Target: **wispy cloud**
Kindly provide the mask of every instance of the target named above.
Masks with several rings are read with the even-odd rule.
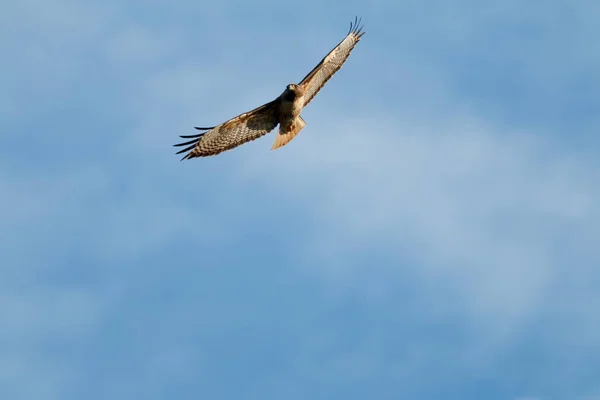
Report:
[[[482,398],[582,399],[597,389],[598,307],[600,213],[599,166],[593,146],[599,121],[593,113],[600,58],[589,40],[597,30],[595,4],[525,6],[515,1],[494,4],[376,3],[364,11],[368,33],[353,57],[305,112],[306,128],[287,148],[269,153],[271,136],[215,158],[179,163],[171,148],[178,134],[189,133],[194,125],[214,124],[277,96],[286,83],[300,79],[345,32],[336,21],[308,20],[281,3],[252,6],[188,4],[177,9],[163,3],[82,5],[61,1],[50,6],[28,2],[9,5],[0,19],[11,34],[0,39],[0,48],[10,61],[2,65],[0,177],[1,326],[0,397],[5,398],[301,398]],[[268,25],[251,22],[264,14],[274,18]],[[318,7],[338,10],[337,5],[324,3]]]

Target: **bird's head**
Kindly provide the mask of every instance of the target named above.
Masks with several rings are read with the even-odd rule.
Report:
[[[294,101],[299,98],[303,96],[304,96],[304,91],[301,86],[300,86],[296,84],[290,84],[288,85],[287,85],[285,90],[282,95],[283,96],[282,98],[286,101]]]
[[[286,87],[286,91],[291,92],[293,92],[296,96],[300,96],[303,95],[303,91],[301,87],[299,85],[295,84],[291,83],[293,84],[288,84]]]

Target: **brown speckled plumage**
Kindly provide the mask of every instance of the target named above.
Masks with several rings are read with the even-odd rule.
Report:
[[[178,144],[174,146],[188,146],[176,154],[186,153],[181,160],[215,155],[261,137],[273,130],[279,124],[280,128],[272,148],[277,149],[289,143],[306,125],[300,114],[301,110],[307,105],[334,74],[339,70],[363,35],[360,19],[355,19],[354,23],[350,23],[350,29],[346,37],[298,84],[290,84],[278,98],[255,109],[237,116],[215,127],[201,128],[195,128],[206,132],[193,135],[180,137],[193,140]]]

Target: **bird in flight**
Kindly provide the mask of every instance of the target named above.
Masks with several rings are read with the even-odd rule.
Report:
[[[215,155],[261,137],[270,132],[279,124],[279,129],[271,150],[277,149],[287,144],[307,125],[300,114],[303,109],[334,74],[339,70],[363,35],[361,23],[361,19],[356,18],[351,22],[349,31],[346,37],[322,59],[320,63],[298,84],[289,84],[279,97],[253,110],[237,116],[217,126],[201,128],[194,128],[204,132],[194,135],[179,137],[191,140],[174,146],[187,146],[176,154],[186,153],[181,160]]]

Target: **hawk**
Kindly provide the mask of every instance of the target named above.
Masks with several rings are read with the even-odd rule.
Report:
[[[279,131],[272,146],[272,150],[285,146],[307,125],[300,114],[302,110],[314,97],[332,76],[339,70],[363,35],[361,23],[361,19],[356,18],[350,24],[350,28],[346,37],[322,59],[320,63],[298,84],[289,84],[279,97],[253,110],[237,116],[217,126],[201,128],[196,126],[196,130],[206,131],[199,134],[179,137],[191,140],[174,146],[188,146],[176,154],[186,153],[181,160],[215,155],[261,137],[272,131],[279,124]]]

